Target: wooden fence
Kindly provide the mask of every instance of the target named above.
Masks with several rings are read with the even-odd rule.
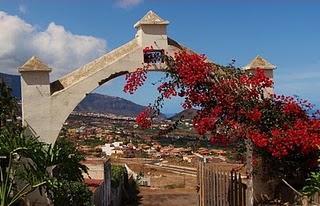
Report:
[[[204,161],[199,161],[197,171],[197,180],[199,188],[198,197],[198,206],[246,206],[246,185],[242,181],[240,173],[234,172],[229,169],[223,168],[216,164],[208,163],[202,162]]]
[[[320,205],[320,193],[318,192],[314,194],[311,198],[311,205]]]
[[[312,196],[308,198],[308,197],[305,196],[304,199],[302,196],[301,206],[319,206],[320,204],[320,193],[318,192],[316,193]]]

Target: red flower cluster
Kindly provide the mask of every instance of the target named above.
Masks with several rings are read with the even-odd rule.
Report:
[[[185,98],[186,96],[185,101],[183,105],[184,108],[187,109],[191,108],[193,106],[199,106],[205,103],[207,103],[211,101],[212,99],[208,93],[204,91],[200,91],[195,89],[188,88],[186,92],[184,94]]]
[[[248,136],[257,147],[261,148],[265,148],[268,144],[268,137],[265,135],[253,130],[248,132]]]
[[[177,95],[177,91],[175,90],[174,85],[170,84],[166,82],[163,83],[157,88],[159,93],[164,94],[162,95],[166,98],[172,98],[170,97],[175,96]]]
[[[287,104],[286,102],[283,108],[283,112],[286,114],[299,114],[304,112],[302,111],[300,106],[297,104],[293,102],[288,102]]]
[[[123,90],[124,92],[132,94],[138,89],[138,87],[142,86],[145,81],[147,77],[147,69],[149,66],[150,65],[146,65],[142,68],[138,68],[135,72],[129,73],[125,76],[126,83]]]
[[[218,119],[213,117],[209,116],[207,117],[205,117],[194,119],[193,124],[197,131],[200,135],[203,135],[208,131],[212,130],[217,120]]]
[[[209,112],[203,111],[198,113],[198,115],[194,118],[193,123],[193,124],[197,131],[200,135],[204,135],[206,132],[211,131],[212,131],[215,126],[215,124],[217,121],[219,117],[222,112],[222,108],[220,107],[216,107]]]
[[[149,46],[151,47],[145,47],[143,50],[144,53],[150,51],[154,50],[153,49],[153,46]]]
[[[229,142],[227,138],[226,137],[226,136],[220,134],[217,134],[213,135],[210,139],[210,143],[214,145],[224,146],[228,145]]]
[[[271,87],[273,86],[273,82],[272,79],[268,78],[265,74],[264,70],[260,69],[261,68],[256,68],[256,69],[252,78],[249,78],[248,83],[253,87],[257,87],[266,88]]]
[[[295,97],[281,95],[281,96],[274,95],[274,98],[276,102],[280,102],[283,105],[282,110],[286,115],[293,116],[297,118],[305,118],[307,112],[311,112],[313,105],[306,100],[304,100],[297,98],[293,98]]]
[[[224,69],[207,62],[205,56],[187,53],[186,51],[175,54],[173,61],[168,65],[168,70],[171,74],[171,79],[165,82],[158,87],[158,91],[166,98],[178,95],[185,98],[184,108],[189,108],[196,107],[201,109],[193,121],[194,126],[198,133],[202,135],[210,132],[214,134],[210,140],[214,144],[218,143],[220,144],[238,140],[240,138],[247,138],[251,139],[255,147],[268,152],[273,156],[279,158],[295,153],[307,154],[316,150],[320,144],[320,125],[319,114],[315,114],[311,118],[307,113],[313,106],[306,101],[291,97],[281,96],[275,96],[267,99],[264,95],[266,89],[272,87],[273,83],[265,74],[263,70],[258,69],[252,74],[248,74],[240,70]],[[127,83],[124,90],[132,94],[138,87],[142,85],[146,77],[146,69],[141,68],[127,76]],[[151,126],[151,120],[152,110],[149,109],[138,115],[137,120],[138,124],[143,128],[147,128]]]
[[[142,128],[146,129],[151,127],[152,121],[151,122],[152,116],[152,109],[150,108],[148,108],[146,109],[137,115],[136,120],[137,124]]]
[[[281,158],[287,155],[291,152],[296,152],[298,151],[305,155],[311,152],[313,152],[319,149],[320,141],[320,120],[302,120],[300,119],[295,121],[291,127],[287,129],[273,129],[271,133],[270,144],[268,145],[268,149],[272,155],[276,157]]]
[[[203,82],[208,76],[210,71],[212,72],[210,63],[206,62],[206,58],[204,55],[192,54],[191,54],[184,51],[182,52],[176,53],[174,57],[175,59],[175,71],[179,76],[179,77],[183,84],[188,86],[192,86],[200,82]]]
[[[254,108],[254,109],[250,111],[247,113],[247,117],[252,121],[256,122],[260,120],[262,116],[262,115],[261,111],[257,108]]]

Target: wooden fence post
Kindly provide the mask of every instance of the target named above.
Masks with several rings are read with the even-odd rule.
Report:
[[[111,166],[110,159],[108,159],[108,160],[104,162],[104,177],[103,190],[103,194],[102,201],[103,199],[102,205],[105,206],[110,206],[111,198]]]
[[[309,206],[308,199],[308,197],[304,196],[303,196],[301,201],[302,205],[303,206]]]
[[[253,187],[253,168],[252,164],[253,160],[253,145],[251,140],[247,139],[245,140],[246,148],[246,171],[248,176],[247,187],[247,201],[246,199],[247,206],[253,206],[253,192],[254,194]]]

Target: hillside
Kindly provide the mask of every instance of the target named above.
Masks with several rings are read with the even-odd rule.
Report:
[[[119,115],[134,117],[142,111],[144,110],[145,106],[139,105],[128,100],[118,97],[116,97],[105,95],[95,93],[91,93],[93,94],[89,94],[76,108],[75,111],[82,112],[106,113],[109,113]]]
[[[76,108],[75,111],[82,112],[106,113],[111,113],[111,114],[127,116],[134,117],[142,111],[145,107],[132,102],[128,100],[122,98],[99,94],[93,93],[88,95]],[[4,81],[12,90],[13,95],[19,100],[21,99],[21,84],[19,75],[12,75],[8,74],[0,73],[0,81]],[[165,117],[162,113],[159,117]]]
[[[12,90],[12,94],[19,100],[21,99],[21,87],[20,76],[18,75],[12,75],[8,74],[0,73],[0,81],[4,81]]]
[[[196,116],[197,112],[197,110],[192,108],[193,109],[188,109],[184,110],[177,114],[169,118],[171,120],[175,121],[181,119],[192,119]]]

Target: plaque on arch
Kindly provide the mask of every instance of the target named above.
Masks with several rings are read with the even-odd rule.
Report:
[[[145,49],[143,50],[144,56],[144,63],[164,63],[164,50],[162,49]]]

